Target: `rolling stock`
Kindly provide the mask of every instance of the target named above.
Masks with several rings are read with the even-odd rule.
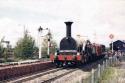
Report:
[[[105,56],[104,51],[105,53],[105,45],[98,44],[94,43],[92,43],[88,40],[84,41],[86,42],[80,42],[79,44],[79,41],[74,39],[71,35],[71,26],[73,22],[67,21],[69,22],[64,22],[66,25],[66,37],[63,38],[60,42],[60,43],[59,49],[56,54],[51,54],[50,57],[51,61],[55,63],[57,67],[60,67],[68,65],[75,65],[84,64],[88,62],[94,61],[104,57]]]

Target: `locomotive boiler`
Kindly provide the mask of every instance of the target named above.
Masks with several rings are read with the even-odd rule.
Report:
[[[57,67],[60,67],[68,65],[77,65],[82,64],[96,60],[101,58],[104,57],[105,47],[104,45],[103,45],[92,43],[88,40],[84,41],[86,42],[78,43],[80,42],[76,40],[72,37],[71,32],[71,26],[73,22],[67,21],[69,22],[64,22],[66,25],[66,37],[63,38],[60,42],[59,49],[57,53],[55,54],[51,54],[50,57],[51,61],[55,63]]]

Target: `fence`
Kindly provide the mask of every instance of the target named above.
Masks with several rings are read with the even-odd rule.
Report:
[[[109,57],[111,58],[105,60],[105,62],[104,60],[102,64],[98,64],[98,68],[96,69],[92,69],[91,72],[90,76],[85,79],[81,79],[81,82],[79,83],[100,83],[99,80],[99,79],[104,71],[106,69],[111,66],[116,66],[114,65],[118,64],[118,61],[116,57]]]

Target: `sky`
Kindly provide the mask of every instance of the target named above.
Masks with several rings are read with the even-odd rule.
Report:
[[[114,41],[118,39],[123,40],[125,39],[125,0],[0,0],[0,39],[5,36],[5,40],[10,41],[11,46],[15,46],[17,41],[22,37],[23,37],[24,27],[28,30],[30,35],[33,36],[36,41],[38,41],[38,30],[39,26],[43,27],[44,28],[50,28],[51,31],[53,35],[54,40],[56,40],[58,44],[62,38],[65,37],[66,31],[66,27],[64,23],[66,21],[73,21],[72,28],[72,37],[76,38],[76,35],[80,34],[82,36],[86,36],[88,37],[83,37],[83,39],[89,39],[93,42],[104,44],[107,46],[112,41],[109,37],[110,33],[114,35]],[[42,35],[46,34],[46,32],[42,34]]]

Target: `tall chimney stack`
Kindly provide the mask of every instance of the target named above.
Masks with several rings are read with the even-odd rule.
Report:
[[[71,37],[71,26],[73,22],[67,21],[69,22],[64,22],[66,25],[66,37]]]

